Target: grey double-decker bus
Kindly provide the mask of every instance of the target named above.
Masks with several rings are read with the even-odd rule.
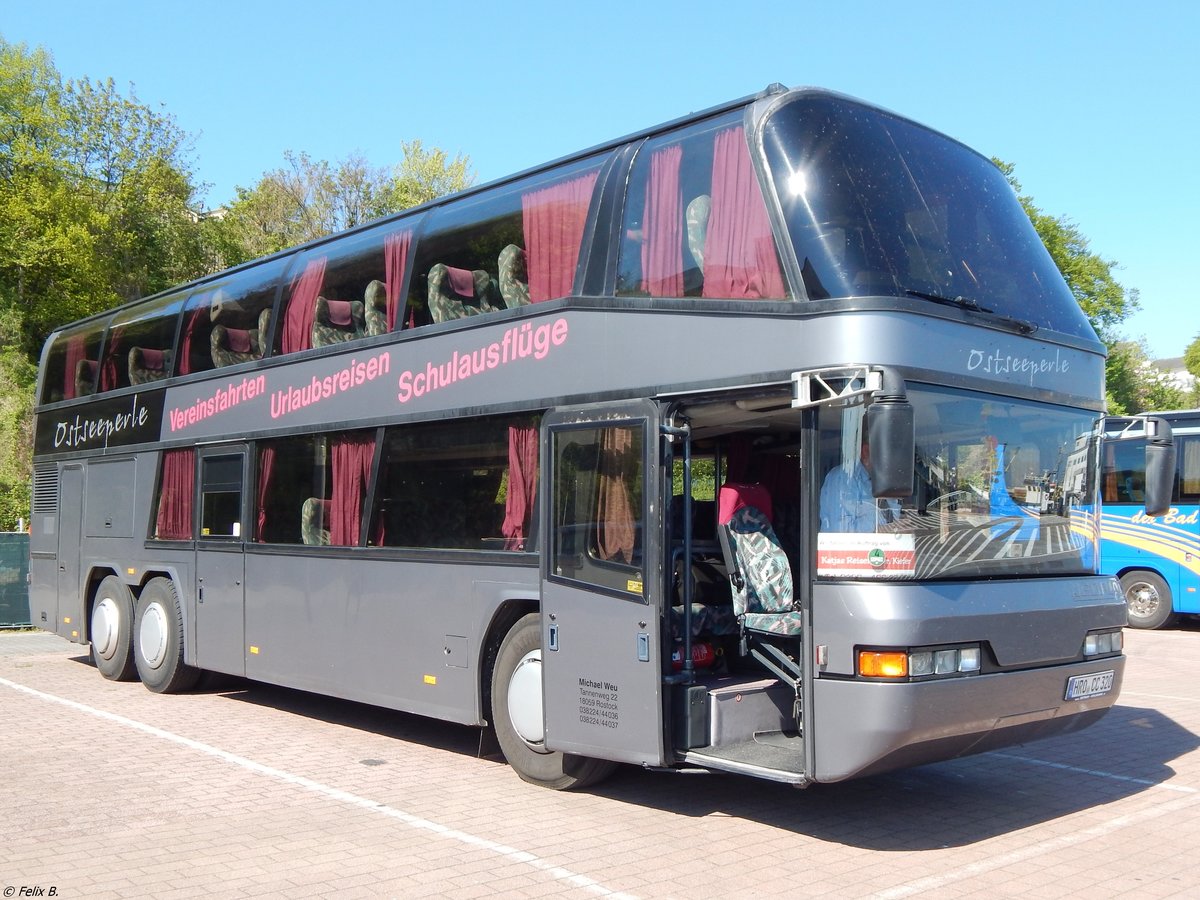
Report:
[[[1103,412],[1104,350],[999,170],[967,146],[889,112],[825,90],[769,88],[763,92],[65,326],[48,339],[39,373],[31,547],[33,621],[90,648],[100,673],[163,692],[185,691],[204,669],[490,729],[521,778],[558,789],[592,784],[619,763],[731,771],[802,786],[940,760],[1085,727],[1115,703],[1122,679],[1125,602],[1113,579],[1098,577],[1096,418]]]

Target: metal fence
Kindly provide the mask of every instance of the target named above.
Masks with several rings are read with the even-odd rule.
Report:
[[[30,624],[28,577],[29,550],[30,542],[28,533],[0,533],[0,627],[26,626]]]

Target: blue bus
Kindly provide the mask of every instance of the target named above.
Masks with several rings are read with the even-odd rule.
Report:
[[[1147,629],[1167,627],[1180,614],[1200,614],[1200,409],[1153,414],[1171,425],[1176,448],[1176,469],[1170,507],[1162,516],[1147,515],[1144,503],[1145,468],[1144,441],[1114,441],[1132,426],[1130,419],[1108,419],[1105,425],[1106,439],[1103,453],[1101,543],[1102,572],[1119,578],[1127,603],[1130,626]]]

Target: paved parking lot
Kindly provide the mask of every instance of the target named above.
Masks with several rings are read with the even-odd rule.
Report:
[[[629,768],[587,794],[554,793],[525,785],[500,761],[477,758],[478,733],[470,729],[245,682],[212,682],[185,696],[157,696],[137,684],[108,683],[89,665],[84,648],[41,633],[0,634],[0,889],[5,897],[446,896],[584,897],[614,895],[696,898],[824,896],[898,898],[914,896],[1076,898],[1197,896],[1200,885],[1200,627],[1160,633],[1127,632],[1129,665],[1121,703],[1097,727],[1047,742],[861,781],[798,790],[734,776],[656,774]]]

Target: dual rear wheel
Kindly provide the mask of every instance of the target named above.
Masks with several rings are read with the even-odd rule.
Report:
[[[184,663],[183,648],[184,635],[182,606],[173,582],[165,577],[154,577],[144,586],[135,602],[130,590],[118,577],[109,575],[102,580],[93,599],[90,635],[93,660],[101,674],[110,680],[127,681],[138,677],[149,690],[159,693],[183,692],[194,686],[201,671]]]

